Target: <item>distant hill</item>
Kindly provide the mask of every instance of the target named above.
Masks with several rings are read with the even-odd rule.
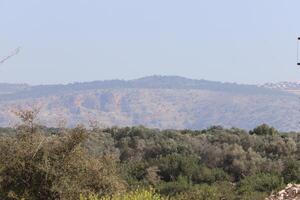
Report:
[[[11,110],[33,106],[40,108],[40,121],[50,126],[57,126],[61,120],[66,120],[71,127],[78,123],[88,124],[90,120],[97,121],[104,126],[125,126],[142,125],[154,128],[173,129],[199,129],[214,125],[232,126],[241,128],[250,129],[262,123],[267,123],[281,130],[287,131],[292,130],[299,130],[300,112],[300,101],[297,94],[281,88],[271,86],[267,84],[262,86],[250,85],[241,85],[233,83],[225,83],[202,80],[196,80],[175,76],[152,76],[128,81],[121,80],[99,81],[61,85],[41,85],[37,86],[6,84],[0,84],[0,125],[5,126],[15,123],[16,119]]]

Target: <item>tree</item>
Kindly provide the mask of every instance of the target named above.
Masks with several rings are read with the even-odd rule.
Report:
[[[262,124],[251,131],[250,132],[251,135],[255,134],[256,135],[269,135],[273,136],[278,135],[278,131],[273,127],[271,127],[266,124]]]

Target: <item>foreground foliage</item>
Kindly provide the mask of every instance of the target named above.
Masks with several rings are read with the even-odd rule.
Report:
[[[97,195],[90,195],[87,197],[83,197],[85,196],[81,195],[80,200],[167,200],[167,198],[164,198],[159,195],[160,194],[155,193],[153,189],[145,190],[146,189],[140,190],[136,190],[132,192],[129,192],[125,194],[116,194],[118,195],[100,197]]]
[[[107,194],[111,194],[116,191],[124,189],[125,185],[118,176],[114,160],[111,156],[104,156],[97,158],[88,153],[82,145],[88,137],[85,128],[79,127],[69,130],[65,130],[56,135],[48,135],[37,126],[33,125],[32,118],[24,116],[24,125],[17,127],[15,136],[2,138],[0,145],[0,199],[28,199],[32,200],[49,199],[78,199],[80,194],[97,193],[101,195]]]
[[[168,130],[162,131],[140,127],[136,127],[100,129],[95,126],[90,130],[79,126],[72,129],[62,128],[58,129],[42,127],[34,123],[33,115],[29,113],[19,113],[24,123],[16,128],[0,129],[0,199],[7,200],[17,200],[21,199],[36,200],[42,199],[57,200],[70,200],[79,199],[81,194],[81,200],[130,200],[149,199],[154,200],[167,199],[182,200],[186,199],[195,200],[217,200],[222,199],[239,200],[259,200],[282,188],[288,183],[300,183],[300,133],[281,133],[271,127],[263,125],[248,133],[239,129],[224,129],[220,127],[213,127],[200,131],[185,130],[181,131]],[[154,188],[149,190],[140,188]]]

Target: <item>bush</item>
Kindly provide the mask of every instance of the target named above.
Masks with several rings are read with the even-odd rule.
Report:
[[[183,193],[191,189],[192,185],[189,183],[187,178],[185,177],[179,176],[177,180],[172,182],[165,182],[161,183],[158,187],[158,191],[159,190],[161,194],[166,195],[174,196],[177,194]]]
[[[238,190],[241,194],[245,193],[254,192],[263,192],[270,193],[275,190],[276,190],[283,186],[283,182],[282,178],[275,174],[266,174],[260,173],[262,174],[258,174],[247,177],[240,182]]]
[[[285,168],[283,172],[283,176],[285,181],[285,183],[300,183],[300,161],[291,159],[288,159],[285,164]]]
[[[58,135],[48,136],[40,130],[37,126],[33,126],[30,119],[30,122],[18,127],[16,137],[9,137],[1,138],[0,145],[0,199],[8,200],[12,199],[47,200],[57,199],[72,200],[77,199],[80,193],[86,194],[92,192],[102,195],[111,194],[115,192],[124,190],[125,185],[119,177],[113,156],[105,156],[96,158],[87,153],[83,145],[87,137],[86,131],[83,127],[78,127],[70,130],[66,130]]]
[[[179,194],[174,198],[177,200],[187,200],[185,199],[194,200],[219,200],[222,198],[222,194],[219,193],[217,188],[206,184],[201,184],[203,185],[199,185],[195,186],[188,190],[184,191],[180,194]]]
[[[100,197],[96,195],[89,195],[89,197],[85,197],[82,195],[81,194],[80,200],[167,200],[167,198],[163,198],[152,189],[147,190],[143,189],[139,189],[135,191],[117,195]]]

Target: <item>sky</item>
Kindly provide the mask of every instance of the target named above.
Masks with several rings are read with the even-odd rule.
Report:
[[[292,81],[300,81],[300,67],[297,67],[297,38],[300,34],[300,0],[194,0],[69,0],[0,0],[0,57],[4,57],[17,47],[21,46],[21,52],[0,66],[0,82],[39,84],[50,84],[115,79],[132,79],[152,75],[176,75],[191,78],[251,84],[259,84],[267,82]]]

